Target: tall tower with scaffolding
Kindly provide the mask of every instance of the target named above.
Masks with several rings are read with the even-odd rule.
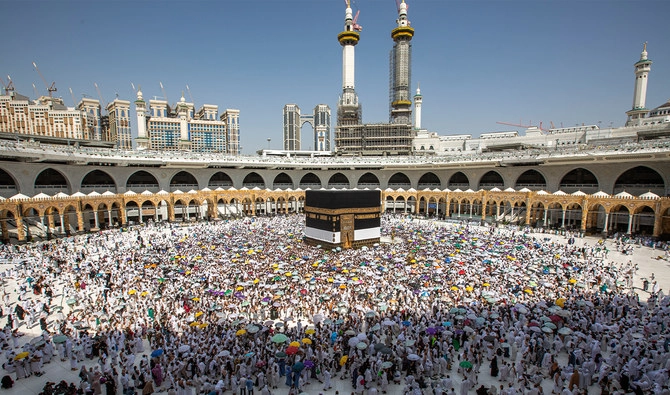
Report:
[[[411,43],[414,33],[414,29],[410,26],[410,22],[407,17],[407,4],[402,0],[398,5],[398,12],[397,27],[392,30],[391,36],[394,41],[394,45],[390,55],[390,123],[395,124],[411,124],[411,111],[412,103],[410,95],[411,75]]]
[[[343,48],[342,57],[342,93],[338,101],[337,116],[337,125],[353,125],[360,124],[362,119],[362,109],[355,91],[355,47],[359,40],[361,27],[356,23],[358,16],[358,12],[354,18],[350,0],[347,0],[346,5],[344,30],[338,34],[338,40]]]

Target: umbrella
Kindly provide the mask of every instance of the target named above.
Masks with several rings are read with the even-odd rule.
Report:
[[[552,333],[553,331],[550,327],[544,326],[541,328],[542,332],[547,333]]]
[[[311,339],[307,338],[303,338],[302,341],[303,344],[309,344],[311,345],[313,343]]]
[[[544,327],[547,327],[553,330],[553,329],[557,329],[557,326],[551,322],[546,322],[544,325]]]
[[[369,346],[364,342],[359,342],[356,344],[356,348],[361,349],[359,350],[363,350],[367,348]]]
[[[393,366],[393,363],[389,361],[384,361],[386,362],[383,362],[381,366],[382,368],[383,369],[387,369]]]
[[[272,342],[277,343],[283,343],[287,341],[288,339],[288,338],[285,334],[279,333],[280,334],[275,334],[271,339]]]
[[[390,355],[394,352],[388,347],[385,347],[378,351],[381,353],[385,355]]]
[[[459,366],[465,368],[465,369],[469,369],[473,367],[472,363],[469,361],[461,361],[459,364]]]
[[[285,358],[287,355],[286,353],[282,351],[279,351],[275,353],[275,357],[279,359]]]
[[[253,325],[248,325],[246,328],[248,332],[253,334],[258,332],[261,329],[257,326]]]
[[[411,361],[417,361],[422,358],[418,355],[413,353],[407,356],[407,359]]]
[[[344,356],[342,356],[339,361],[340,366],[344,366],[346,363],[348,359],[348,356],[346,355]]]
[[[29,356],[30,354],[29,352],[25,351],[20,353],[19,353],[14,357],[14,361],[20,360],[25,358]]]
[[[164,354],[164,350],[159,348],[159,349],[154,350],[151,354],[151,357],[154,358],[158,357]]]
[[[287,355],[293,355],[297,353],[299,349],[298,347],[293,346],[289,346],[285,351]]]
[[[436,334],[437,332],[437,328],[433,327],[429,327],[425,330],[427,334],[432,335]]]
[[[301,372],[304,368],[305,366],[303,362],[298,361],[292,366],[292,370],[295,372]]]
[[[53,342],[57,344],[59,343],[63,343],[67,340],[67,336],[65,335],[56,335],[58,336],[54,336],[52,340],[53,340]]]
[[[558,332],[559,334],[564,335],[568,335],[572,334],[573,331],[569,328],[568,327],[564,327],[558,330]]]
[[[488,342],[494,342],[496,339],[496,337],[492,335],[488,335],[484,337],[484,340]]]
[[[246,334],[247,332],[247,330],[245,329],[240,329],[236,332],[236,336],[241,336]]]
[[[377,343],[374,345],[374,349],[375,351],[379,351],[386,347],[387,346],[383,343]]]
[[[293,341],[289,343],[289,347],[300,347],[300,343],[297,341]]]
[[[182,353],[190,351],[190,346],[188,345],[183,345],[178,348],[178,352]]]

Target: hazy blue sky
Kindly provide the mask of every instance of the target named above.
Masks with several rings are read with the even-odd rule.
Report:
[[[296,103],[306,112],[321,102],[331,106],[334,127],[337,100],[341,90],[341,48],[336,38],[343,27],[345,5],[343,0],[131,1],[120,0],[56,1],[0,1],[2,45],[0,76],[11,75],[18,92],[34,97],[33,82],[44,95],[44,84],[31,65],[35,61],[49,83],[54,82],[67,105],[73,105],[68,88],[72,88],[78,101],[83,93],[97,98],[94,83],[98,84],[106,102],[118,98],[134,101],[131,83],[142,87],[145,98],[163,95],[158,84],[162,81],[171,104],[177,101],[188,84],[197,107],[205,103],[241,110],[240,118],[243,153],[269,146],[280,149],[282,136],[282,109],[285,103]],[[654,61],[649,79],[647,107],[654,108],[670,98],[670,1],[594,0],[579,1],[539,0],[514,1],[456,0],[409,0],[409,19],[415,29],[412,58],[412,90],[420,83],[423,97],[423,127],[441,134],[467,133],[476,136],[484,132],[513,129],[495,121],[573,126],[581,123],[621,126],[625,121],[625,111],[631,108],[634,82],[633,65],[639,58],[643,42],[648,41],[649,58]],[[393,43],[390,37],[397,14],[395,0],[356,0],[354,10],[360,9],[361,40],[356,49],[356,89],[363,106],[364,123],[388,122],[388,55]],[[311,148],[311,127],[303,127],[303,149]]]

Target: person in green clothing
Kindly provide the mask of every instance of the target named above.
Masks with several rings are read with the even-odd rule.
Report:
[[[154,320],[155,314],[155,309],[154,311],[153,307],[149,307],[148,310],[148,316],[153,320]]]

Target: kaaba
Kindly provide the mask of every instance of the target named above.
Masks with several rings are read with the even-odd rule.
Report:
[[[304,211],[306,215],[305,242],[312,245],[320,245],[327,248],[334,248],[339,247],[346,249],[372,245],[379,242],[380,236],[381,192],[377,190],[306,190]]]

